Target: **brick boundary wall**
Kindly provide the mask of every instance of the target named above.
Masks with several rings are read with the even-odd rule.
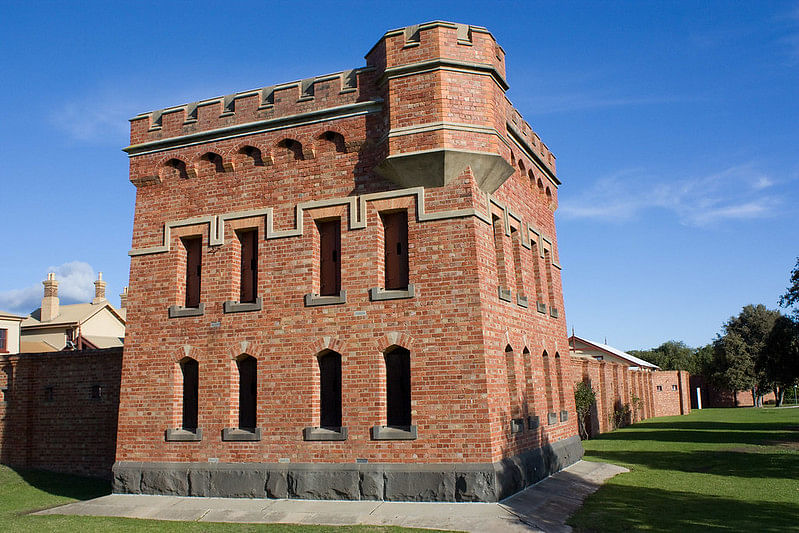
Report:
[[[586,379],[596,392],[597,400],[590,413],[587,422],[588,432],[592,436],[612,430],[611,417],[615,409],[628,404],[632,409],[632,399],[633,395],[641,399],[640,410],[631,413],[631,423],[654,417],[686,414],[690,413],[689,373],[681,371],[662,371],[648,372],[631,369],[624,365],[572,356],[572,385]],[[659,392],[656,386],[662,386]]]
[[[0,356],[0,459],[0,463],[19,468],[29,468],[106,478],[110,478],[115,455],[122,359],[122,348],[70,352],[30,353]]]

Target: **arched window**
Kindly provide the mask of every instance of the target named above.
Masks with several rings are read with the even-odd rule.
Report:
[[[547,409],[548,413],[552,412],[554,408],[553,406],[552,387],[552,380],[550,363],[548,354],[545,349],[542,354],[543,366],[543,371],[545,386],[545,392]]]
[[[171,172],[176,175],[183,179],[188,179],[189,177],[187,170],[186,163],[178,158],[173,158],[168,160],[164,165],[168,172]]]
[[[286,138],[278,143],[278,147],[286,149],[295,160],[304,160],[302,145],[300,142],[292,139]]]
[[[225,170],[222,157],[220,155],[213,152],[206,152],[200,159],[201,161],[211,165],[216,172],[225,172]]]
[[[520,416],[519,411],[518,390],[516,374],[515,354],[513,349],[510,345],[506,345],[504,352],[505,353],[506,373],[506,380],[509,402],[509,407],[512,419]]]
[[[318,138],[332,144],[336,152],[342,153],[346,153],[346,146],[344,138],[341,134],[333,131],[326,131]]]
[[[243,155],[250,159],[253,165],[258,166],[264,166],[261,150],[255,147],[247,145],[241,148],[238,153]]]
[[[197,430],[198,424],[198,397],[199,373],[198,362],[191,358],[185,358],[180,363],[183,383],[182,400],[182,421],[181,428],[193,432]]]
[[[254,430],[257,425],[257,360],[249,355],[244,355],[237,359],[237,366],[239,374],[239,428],[250,430]]]
[[[339,431],[342,425],[342,388],[341,355],[334,351],[326,351],[319,355],[318,360],[320,375],[320,427],[333,430]]]
[[[410,362],[410,353],[406,348],[394,347],[385,353],[386,371],[387,426],[406,429],[410,427],[412,422],[411,411],[411,385]]]

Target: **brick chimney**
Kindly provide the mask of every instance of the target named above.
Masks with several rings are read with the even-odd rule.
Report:
[[[92,304],[97,304],[101,303],[106,302],[105,292],[106,286],[106,282],[102,280],[102,272],[98,272],[98,279],[94,282],[95,288],[95,296],[93,300],[92,299]]]
[[[55,278],[55,274],[51,272],[43,283],[44,287],[44,296],[42,300],[40,316],[40,321],[50,321],[56,318],[59,314],[58,283]]]
[[[124,310],[127,306],[128,291],[128,287],[127,286],[123,288],[123,292],[119,295],[120,297],[120,308]]]

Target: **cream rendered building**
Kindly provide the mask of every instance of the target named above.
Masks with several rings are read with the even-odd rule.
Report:
[[[65,305],[61,306],[58,297],[58,282],[51,272],[44,282],[44,295],[41,306],[21,321],[20,353],[30,353],[59,351],[65,349],[107,348],[122,346],[125,333],[125,312],[114,308],[105,298],[105,284],[100,273],[95,283],[95,297],[91,303]],[[126,290],[122,296],[122,306],[126,303]]]
[[[0,354],[15,354],[19,352],[20,340],[20,324],[25,317],[15,315],[11,313],[0,311]]]

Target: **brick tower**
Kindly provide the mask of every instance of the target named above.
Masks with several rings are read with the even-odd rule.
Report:
[[[485,28],[445,22],[433,22],[387,32],[366,55],[366,67],[216,98],[140,115],[131,120],[130,180],[137,187],[115,477],[115,491],[210,496],[252,496],[345,499],[496,501],[579,459],[582,452],[576,429],[554,220],[558,185],[554,157],[506,98],[504,51]]]

